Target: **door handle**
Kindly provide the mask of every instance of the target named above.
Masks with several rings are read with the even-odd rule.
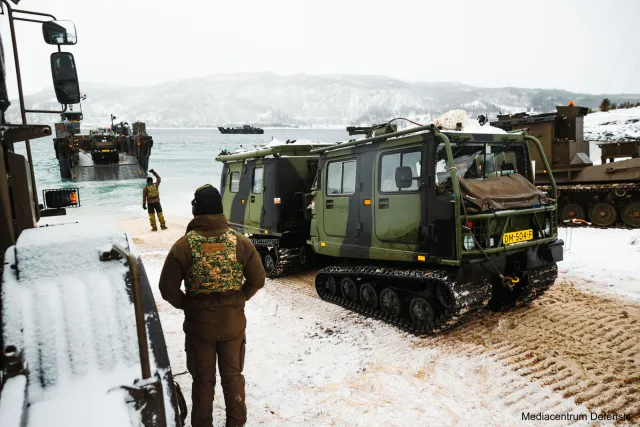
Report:
[[[334,205],[333,202],[333,200],[327,200],[326,203],[326,208],[328,209],[332,209]]]
[[[387,198],[383,198],[379,199],[379,208],[381,209],[385,209],[389,208],[389,199]]]
[[[252,195],[251,198],[251,202],[254,203],[255,201],[255,196]]]

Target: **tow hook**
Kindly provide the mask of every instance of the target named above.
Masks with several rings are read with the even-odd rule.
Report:
[[[503,276],[501,278],[503,284],[511,290],[519,283],[520,279],[520,278],[517,277]]]

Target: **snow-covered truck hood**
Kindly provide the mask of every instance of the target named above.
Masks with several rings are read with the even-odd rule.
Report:
[[[126,393],[120,387],[133,385],[141,376],[134,307],[132,302],[130,286],[124,281],[128,269],[122,260],[100,262],[99,254],[110,250],[115,243],[129,250],[128,237],[108,225],[92,225],[72,224],[24,230],[16,245],[6,252],[2,294],[4,345],[12,345],[23,350],[28,372],[28,427],[53,426],[127,426],[140,424],[140,414],[125,402]],[[173,425],[174,415],[167,383],[163,384],[165,399],[165,414],[169,425]],[[157,368],[150,345],[151,369],[162,377],[166,374]]]

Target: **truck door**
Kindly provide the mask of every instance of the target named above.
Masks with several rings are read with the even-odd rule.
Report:
[[[261,219],[263,207],[263,191],[264,187],[263,183],[264,173],[264,165],[254,165],[252,169],[251,184],[251,191],[249,203],[249,218],[251,225],[257,228],[261,228]]]
[[[376,183],[378,196],[375,201],[374,213],[375,231],[377,238],[381,241],[412,244],[419,244],[422,209],[427,208],[421,206],[420,179],[414,179],[408,188],[399,188],[396,184],[396,169],[401,166],[410,167],[412,172],[412,178],[420,178],[422,170],[422,163],[423,150],[419,147],[407,149],[381,152],[378,158],[376,174]]]
[[[350,205],[353,199],[358,197],[356,185],[357,167],[357,161],[354,157],[345,159],[328,161],[324,176],[325,184],[325,197],[323,209],[324,213],[323,225],[326,234],[330,236],[339,237],[357,237],[359,230],[355,227],[348,227],[348,222],[358,223],[359,219],[353,216],[359,216],[359,211],[355,208],[350,217]]]

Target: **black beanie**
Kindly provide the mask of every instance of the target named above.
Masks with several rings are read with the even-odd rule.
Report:
[[[221,195],[217,189],[209,184],[207,184],[200,187],[195,191],[194,198],[192,202],[193,209],[192,210],[194,215],[221,214],[223,213],[223,208]]]

